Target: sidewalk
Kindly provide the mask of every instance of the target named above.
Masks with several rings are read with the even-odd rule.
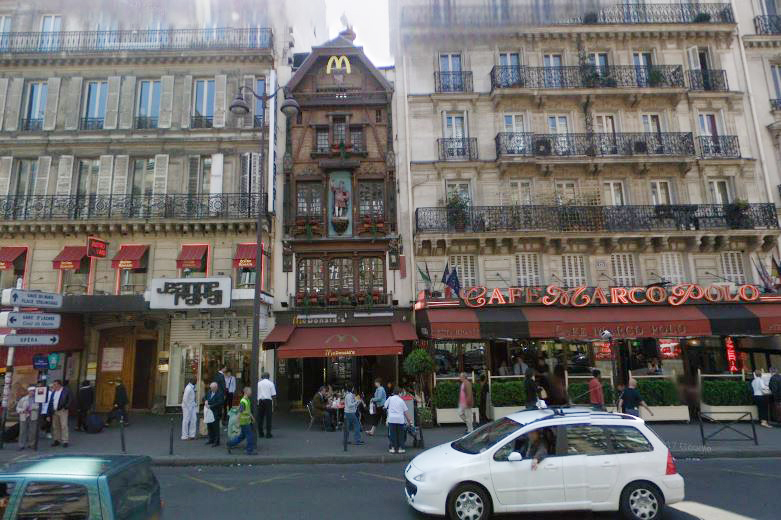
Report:
[[[149,455],[157,465],[293,464],[382,463],[410,459],[421,451],[412,447],[409,438],[407,453],[402,455],[389,454],[385,427],[379,428],[376,437],[362,436],[367,444],[360,446],[347,445],[347,452],[343,451],[342,432],[324,432],[316,429],[306,430],[307,421],[302,414],[274,414],[273,439],[259,439],[257,456],[246,456],[241,446],[228,455],[225,445],[226,431],[222,431],[221,446],[216,448],[205,445],[205,439],[181,441],[181,415],[158,416],[135,414],[131,417],[131,426],[125,429],[127,453]],[[662,437],[677,458],[716,458],[781,457],[781,428],[768,429],[757,426],[758,446],[751,441],[732,441],[712,440],[703,447],[698,423],[688,424],[651,424],[652,428]],[[115,425],[99,434],[89,434],[71,431],[69,449],[50,447],[51,441],[40,437],[38,455],[61,454],[61,453],[99,455],[122,453],[119,428]],[[464,431],[463,427],[449,426],[424,430],[425,447],[432,447],[458,438]],[[17,443],[8,443],[0,453],[0,463],[36,455],[32,450],[17,451]],[[173,455],[169,455],[169,440],[171,420],[174,428]],[[737,434],[725,430],[718,437],[736,438]],[[706,425],[706,435],[718,429],[719,425]],[[750,434],[750,425],[744,424],[738,428]],[[71,417],[71,427],[76,422]]]

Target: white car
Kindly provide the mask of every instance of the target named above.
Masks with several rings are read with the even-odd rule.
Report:
[[[684,500],[684,480],[677,472],[674,460],[668,448],[641,419],[628,415],[598,412],[585,408],[551,408],[539,410],[522,411],[492,422],[453,442],[430,449],[415,457],[405,469],[405,493],[409,504],[420,512],[464,520],[483,520],[495,513],[559,511],[569,510],[620,511],[625,518],[635,520],[654,520],[662,517],[664,505]]]

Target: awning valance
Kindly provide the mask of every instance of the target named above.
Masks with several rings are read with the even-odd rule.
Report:
[[[0,270],[12,269],[14,263],[19,256],[26,252],[27,248],[22,246],[21,247],[13,246],[6,247],[0,247]]]
[[[177,259],[177,268],[181,269],[192,268],[198,268],[202,266],[204,257],[205,257],[208,251],[208,245],[204,244],[191,244],[187,245],[183,245],[180,253]]]
[[[256,243],[244,243],[242,244],[238,244],[233,261],[234,268],[256,268],[257,247]]]
[[[269,333],[263,341],[265,349],[267,345],[278,344],[287,342],[296,327],[293,325],[280,324],[275,326],[273,330]]]
[[[117,269],[138,269],[142,267],[142,260],[148,249],[149,245],[121,245],[119,250],[112,260],[112,268]]]
[[[316,327],[310,328],[296,327],[286,342],[276,350],[278,359],[317,357],[368,356],[389,355],[400,355],[403,351],[403,345],[395,339],[390,325],[378,325],[374,326],[338,327]]]
[[[79,270],[81,262],[87,255],[87,246],[65,246],[61,252],[53,259],[53,269],[72,270]]]
[[[391,324],[391,328],[393,336],[396,341],[414,341],[418,339],[417,333],[412,323],[406,322],[395,322]]]

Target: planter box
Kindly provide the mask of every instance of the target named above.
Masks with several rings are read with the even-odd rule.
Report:
[[[640,409],[641,418],[649,422],[680,421],[688,422],[690,418],[689,410],[688,406],[682,405],[676,406],[651,406],[650,408],[654,415],[652,416],[643,408]]]
[[[754,419],[758,419],[758,415],[757,406],[753,405],[718,406],[702,403],[700,405],[700,409],[702,413],[708,415],[715,420],[736,420],[741,415],[750,411]],[[741,420],[748,421],[748,417]]]
[[[452,408],[444,409],[436,408],[437,425],[448,424],[464,424],[460,417],[458,408]],[[479,412],[478,408],[472,408],[473,414],[473,419],[475,426],[479,421]]]
[[[526,409],[526,405],[520,405],[501,407],[496,407],[489,404],[488,417],[493,420],[497,420],[506,416]]]

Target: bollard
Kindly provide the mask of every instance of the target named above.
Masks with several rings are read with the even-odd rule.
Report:
[[[124,418],[120,417],[119,425],[120,427],[121,448],[122,454],[126,453],[125,433],[124,430]]]
[[[345,415],[342,426],[343,432],[343,449],[346,453],[347,451],[347,447],[349,432],[347,426],[347,422],[346,417]],[[337,419],[338,417],[338,411],[337,413]]]
[[[174,419],[170,417],[170,427],[169,448],[169,455],[173,455],[174,451]]]

